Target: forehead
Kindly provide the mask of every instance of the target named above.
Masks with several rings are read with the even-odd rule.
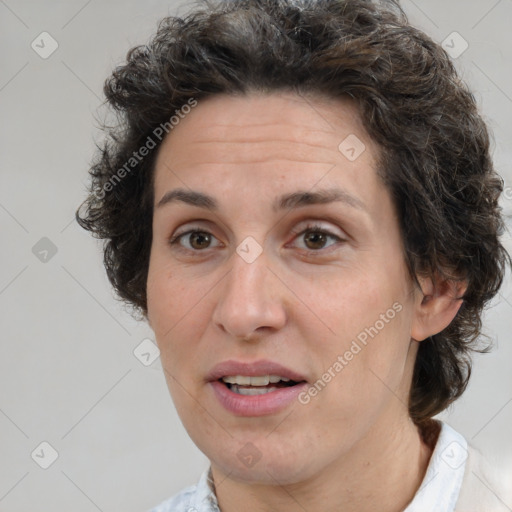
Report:
[[[356,105],[349,100],[307,97],[292,93],[252,94],[241,96],[217,95],[198,102],[197,106],[184,116],[164,140],[159,150],[155,171],[155,203],[159,201],[164,193],[173,186],[196,188],[201,187],[205,192],[210,189],[233,194],[233,184],[237,185],[238,192],[260,190],[264,196],[274,195],[278,188],[282,191],[298,184],[308,189],[321,181],[322,187],[342,183],[356,195],[377,193],[376,168],[379,150],[364,129]]]
[[[350,134],[357,135],[374,153],[377,149],[367,134],[361,121],[356,105],[350,99],[332,99],[321,96],[304,96],[293,93],[278,92],[270,94],[254,93],[242,96],[218,95],[200,100],[195,108],[182,117],[162,144],[162,149],[168,146],[175,148],[183,145],[213,143],[217,146],[227,142],[263,142],[267,141],[284,142],[293,142],[336,151],[341,141]]]

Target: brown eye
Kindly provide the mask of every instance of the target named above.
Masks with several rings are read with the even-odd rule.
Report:
[[[345,240],[325,229],[319,226],[313,225],[314,226],[309,226],[304,230],[302,232],[298,233],[296,238],[303,241],[304,246],[301,248],[307,251],[315,252],[319,252],[323,249],[327,249],[331,246],[336,245],[336,242],[343,243]],[[333,243],[329,243],[329,240],[333,240]]]
[[[195,249],[202,249],[207,248],[211,241],[210,233],[200,232],[191,232],[189,240],[191,246]]]
[[[170,240],[170,244],[173,245],[178,244],[184,248],[193,251],[199,251],[210,248],[212,241],[215,237],[210,233],[206,231],[202,230],[191,230],[176,236]],[[186,244],[181,242],[184,240],[189,242]]]
[[[309,231],[307,235],[306,235],[304,239],[308,248],[314,250],[322,249],[326,242],[328,237],[322,232],[316,231]]]

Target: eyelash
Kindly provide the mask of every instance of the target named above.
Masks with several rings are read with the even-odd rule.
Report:
[[[346,240],[338,236],[316,224],[308,225],[302,231],[296,230],[292,230],[292,233],[298,237],[308,232],[319,233],[342,243],[346,241]],[[176,245],[184,236],[193,234],[194,233],[202,233],[214,237],[214,235],[206,229],[197,227],[172,237],[169,241],[170,245]],[[303,250],[309,254],[317,254],[327,249],[332,246],[330,246],[316,250],[312,249],[305,249]],[[183,251],[202,252],[206,251],[209,249],[198,250],[181,247]]]

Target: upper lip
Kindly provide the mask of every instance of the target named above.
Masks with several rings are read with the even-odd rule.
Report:
[[[231,360],[227,360],[214,366],[207,376],[207,381],[214,381],[227,376],[254,376],[275,375],[287,378],[296,382],[306,381],[304,376],[276,362],[265,360],[260,360],[252,362],[246,362]]]

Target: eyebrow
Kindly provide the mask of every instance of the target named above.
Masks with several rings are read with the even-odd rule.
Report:
[[[342,189],[336,188],[332,188],[313,192],[307,191],[298,191],[280,196],[273,203],[272,207],[274,212],[299,208],[310,205],[331,203],[336,202],[341,202],[356,209],[369,212],[365,205],[361,200]],[[168,204],[179,201],[193,206],[213,211],[219,211],[219,206],[218,201],[213,197],[200,192],[187,190],[179,188],[168,192],[161,198],[156,207],[160,208]]]

